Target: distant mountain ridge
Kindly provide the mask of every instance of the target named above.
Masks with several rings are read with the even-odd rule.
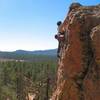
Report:
[[[12,53],[21,54],[29,54],[42,55],[56,55],[57,53],[57,49],[50,49],[48,50],[41,50],[31,51],[21,50],[17,50]]]
[[[46,57],[55,58],[57,54],[57,49],[51,49],[49,50],[44,50],[30,51],[22,50],[18,50],[11,52],[6,52],[0,51],[0,59],[22,59],[26,60],[39,59],[44,59],[45,58],[46,60]]]

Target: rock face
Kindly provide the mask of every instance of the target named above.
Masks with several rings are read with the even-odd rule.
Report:
[[[65,39],[63,41],[59,41],[59,43],[63,46],[60,46],[60,56],[58,59],[58,67],[57,80],[57,84],[55,92],[54,92],[52,97],[51,100],[100,100],[100,5],[92,6],[82,6],[82,5],[78,3],[74,3],[72,4],[71,5],[68,14],[64,21],[59,28],[58,33],[64,33],[64,35]]]

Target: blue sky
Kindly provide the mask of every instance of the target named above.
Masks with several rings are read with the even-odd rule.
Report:
[[[60,20],[62,20],[62,22],[67,14],[68,8],[72,1],[76,1],[77,0],[0,0],[0,51],[13,51],[18,49],[29,50],[40,50],[57,48],[57,46],[58,42],[54,39],[54,35],[56,34],[57,30],[56,22]],[[84,5],[92,5],[100,3],[100,0],[78,0],[78,2],[79,2]]]

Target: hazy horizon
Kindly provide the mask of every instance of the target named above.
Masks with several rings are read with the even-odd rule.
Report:
[[[58,48],[49,48],[47,49],[43,49],[31,50],[20,49],[12,50],[0,50],[0,52],[14,52],[19,50],[26,51],[43,51],[50,50],[54,50]]]
[[[68,8],[72,2],[72,0],[60,0],[62,1],[54,0],[0,0],[0,51],[6,51],[25,50],[31,51],[38,50],[43,50],[54,49],[58,47],[58,43],[57,40],[54,39],[54,35],[56,34],[57,30],[56,22],[60,20],[62,20],[63,21],[67,14],[68,10]],[[92,0],[91,2],[88,0],[83,0],[85,1],[79,0],[76,1],[80,3],[83,5],[94,5],[100,3],[100,0]]]

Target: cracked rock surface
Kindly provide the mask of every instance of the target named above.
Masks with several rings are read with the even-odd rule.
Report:
[[[82,6],[82,5],[78,3],[74,3],[69,7],[69,11],[67,16],[60,27],[59,31],[60,33],[64,32],[65,39],[62,43],[62,45],[60,51],[60,58],[58,58],[58,67],[57,80],[57,84],[56,89],[53,94],[51,100],[100,100],[100,5],[92,6]]]

